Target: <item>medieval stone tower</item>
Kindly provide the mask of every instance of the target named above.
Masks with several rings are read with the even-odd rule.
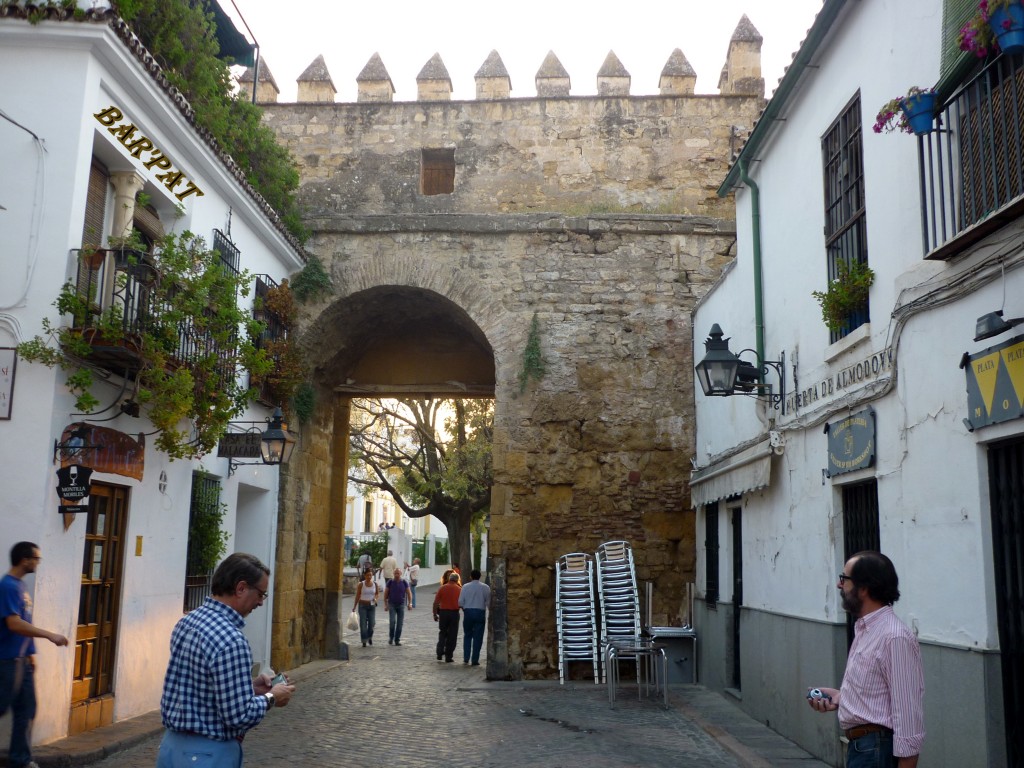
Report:
[[[476,99],[451,101],[452,83],[440,55],[430,59],[419,74],[417,102],[394,102],[392,79],[376,54],[359,74],[357,103],[336,103],[332,76],[319,56],[298,79],[298,103],[276,103],[278,88],[264,64],[256,88],[268,124],[301,165],[300,201],[313,236],[306,247],[324,262],[335,291],[304,311],[301,342],[320,395],[318,414],[285,474],[276,569],[274,663],[284,669],[335,650],[338,638],[349,397],[405,393],[495,398],[494,468],[488,565],[495,603],[488,630],[488,674],[492,679],[551,675],[557,667],[552,566],[560,554],[592,551],[604,540],[625,539],[633,543],[639,580],[654,582],[652,613],[655,624],[679,623],[686,584],[694,579],[694,522],[687,484],[694,441],[690,311],[732,257],[735,229],[733,202],[715,195],[733,154],[764,106],[759,34],[744,16],[731,39],[717,95],[695,95],[696,74],[678,49],[667,58],[657,95],[630,95],[630,74],[612,52],[597,73],[597,96],[573,96],[571,78],[552,51],[539,66],[533,95],[517,97],[499,53],[493,51],[476,74]],[[520,386],[524,349],[534,315],[539,323],[545,375]]]

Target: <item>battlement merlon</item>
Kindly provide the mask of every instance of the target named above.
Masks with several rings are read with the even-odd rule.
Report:
[[[255,100],[260,103],[276,102],[280,94],[280,90],[265,58],[261,57],[257,61],[258,76],[256,87]],[[242,91],[251,94],[254,75],[254,69],[249,66],[239,78],[239,83],[242,87]]]
[[[297,79],[298,90],[296,99],[300,102],[334,102],[337,90],[334,85],[322,54],[317,57]]]
[[[730,40],[725,64],[721,73],[718,85],[722,95],[752,95],[764,97],[765,85],[761,70],[761,47],[764,39],[744,13]]]
[[[718,85],[721,95],[756,96],[764,99],[765,86],[761,71],[761,50],[763,38],[747,16],[743,15],[732,35]],[[357,77],[357,102],[393,102],[395,90],[392,80],[378,53],[374,53]],[[476,99],[482,101],[509,99],[511,95],[510,76],[498,52],[493,49],[475,75]],[[299,103],[335,101],[337,92],[323,57],[319,55],[297,79]],[[697,75],[681,50],[676,48],[669,57],[660,75],[659,94],[667,96],[694,95]],[[417,76],[417,101],[449,101],[453,90],[451,78],[439,54],[435,53]],[[570,97],[571,81],[569,74],[553,51],[549,51],[535,75],[536,98]],[[630,96],[631,76],[613,51],[609,52],[597,74],[597,95],[607,97]],[[256,99],[258,103],[276,103],[281,92],[265,64],[261,60]],[[240,79],[242,83],[252,83],[252,69],[247,69]]]
[[[380,56],[375,51],[356,79],[357,83],[357,102],[374,102],[379,103],[392,102],[395,91],[394,85]]]

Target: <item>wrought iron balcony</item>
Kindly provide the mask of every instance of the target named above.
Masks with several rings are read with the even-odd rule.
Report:
[[[280,344],[288,339],[288,328],[282,318],[271,308],[267,306],[267,300],[270,293],[280,287],[276,281],[267,274],[256,275],[254,287],[255,305],[253,312],[254,318],[263,324],[263,331],[255,341],[257,348],[266,350],[274,361],[275,369],[280,369]],[[257,399],[262,403],[269,405],[280,405],[282,398],[276,387],[273,376],[267,376],[260,379],[251,379],[251,384],[258,389]]]
[[[235,339],[226,346],[206,332],[191,317],[167,324],[168,307],[162,304],[156,288],[161,277],[144,252],[126,249],[83,249],[78,252],[78,270],[74,290],[84,309],[75,313],[72,321],[74,329],[91,347],[90,358],[94,363],[117,374],[132,377],[138,373],[144,363],[143,338],[146,334],[163,340],[171,366],[187,366],[195,370],[203,360],[214,377],[225,384],[233,380],[235,373],[232,363]]]
[[[922,206],[922,229],[926,258],[947,260],[1024,213],[1024,57],[1001,55],[951,95],[935,118],[935,130],[919,139],[919,172]]]

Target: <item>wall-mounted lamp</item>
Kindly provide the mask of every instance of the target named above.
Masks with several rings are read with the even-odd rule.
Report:
[[[295,446],[295,438],[290,435],[283,421],[283,413],[280,407],[276,407],[270,418],[266,419],[267,427],[260,435],[259,448],[259,454],[262,464],[269,465],[278,465],[288,463]],[[233,456],[229,456],[229,474],[233,474],[237,466],[245,464],[255,464],[260,462],[239,461]],[[229,422],[235,425],[243,424],[256,425],[260,422]],[[255,432],[256,427],[251,427],[249,433]]]
[[[729,350],[729,339],[725,338],[721,327],[716,323],[712,327],[708,338],[705,342],[706,356],[694,367],[704,395],[726,397],[736,394],[747,395],[763,399],[774,408],[785,414],[785,357],[784,351],[780,361],[760,360],[754,350],[745,349],[736,355]],[[764,379],[770,367],[779,375],[779,393],[774,393],[770,384],[764,383]],[[743,352],[752,352],[760,365],[744,361],[740,356]]]
[[[1003,310],[999,310],[985,314],[976,320],[976,334],[973,341],[978,342],[1001,334],[1024,322],[1024,317],[1020,318],[1015,318],[1007,320],[1003,319]]]

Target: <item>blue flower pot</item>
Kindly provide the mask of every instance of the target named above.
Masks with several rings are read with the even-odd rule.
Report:
[[[990,16],[989,25],[1003,53],[1013,55],[1024,52],[1024,6],[1020,3],[1015,3],[1007,7],[1001,7],[993,11]]]
[[[932,131],[936,97],[934,93],[927,92],[905,97],[900,102],[900,106],[914,135],[924,135]]]

